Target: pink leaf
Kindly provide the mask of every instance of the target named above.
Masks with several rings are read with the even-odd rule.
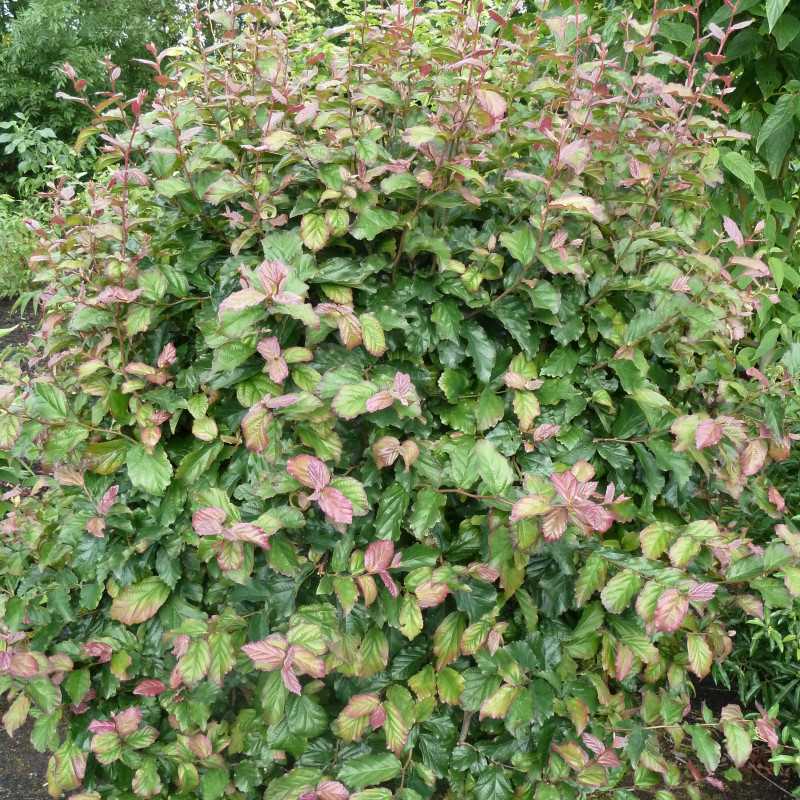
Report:
[[[624,680],[629,675],[633,665],[634,656],[632,651],[626,646],[620,644],[617,648],[615,660],[615,676],[618,681]]]
[[[606,748],[602,741],[592,734],[584,732],[581,738],[585,746],[596,755],[600,755],[605,752]]]
[[[264,451],[269,443],[269,427],[272,420],[272,416],[262,403],[256,403],[245,415],[241,422],[246,448],[253,452],[260,453]]]
[[[170,342],[165,345],[160,354],[157,361],[157,366],[160,370],[171,365],[176,361],[177,355],[175,345]]]
[[[267,368],[268,374],[271,380],[276,383],[281,384],[285,381],[289,374],[289,369],[287,363],[284,358],[280,357],[268,362]]]
[[[399,596],[399,589],[391,576],[385,571],[378,572],[378,574],[387,589],[392,597],[395,598]]]
[[[324,781],[318,784],[316,792],[318,800],[348,800],[350,794],[344,785],[337,781]]]
[[[288,691],[299,696],[302,692],[302,687],[298,678],[292,670],[290,666],[284,665],[281,670],[281,674],[284,685]]]
[[[660,596],[656,605],[654,620],[657,629],[664,632],[674,632],[680,627],[688,611],[688,599],[673,588],[664,591]]]
[[[248,288],[233,293],[222,302],[219,307],[219,312],[241,310],[255,306],[264,302],[266,298],[264,294],[253,288]]]
[[[148,697],[154,697],[166,691],[166,686],[162,681],[155,679],[145,679],[138,683],[133,692],[134,695]]]
[[[226,517],[225,511],[217,507],[209,507],[198,510],[194,513],[192,519],[192,524],[195,531],[198,535],[205,536],[221,535],[223,532],[223,527]]]
[[[270,549],[269,536],[263,529],[256,525],[251,523],[237,523],[230,527],[231,536],[239,541],[251,543],[266,549]]]
[[[278,339],[275,337],[271,337],[261,340],[257,345],[257,350],[262,357],[267,361],[279,358],[281,355],[281,348]]]
[[[321,509],[330,520],[336,523],[351,524],[353,516],[353,507],[351,502],[342,492],[327,485],[322,491],[317,501]]]
[[[376,730],[384,725],[387,717],[386,711],[382,705],[379,705],[369,716],[369,722],[372,729]]]
[[[576,500],[573,504],[573,514],[581,524],[593,531],[604,532],[608,530],[615,521],[613,514],[599,504],[590,501],[580,500]]]
[[[740,467],[744,476],[751,476],[759,472],[765,464],[768,448],[767,443],[762,439],[756,439],[748,444],[740,456]]]
[[[394,554],[394,543],[390,540],[381,540],[372,543],[366,548],[364,560],[366,570],[370,573],[378,573],[387,569],[391,564]]]
[[[722,437],[724,431],[722,423],[716,420],[708,419],[704,419],[698,425],[695,434],[695,442],[697,449],[701,449],[718,444]]]
[[[713,598],[718,588],[717,584],[707,582],[698,584],[691,589],[688,595],[689,600],[696,602],[708,602]]]
[[[414,591],[421,609],[435,607],[441,604],[447,597],[450,591],[447,584],[430,579],[418,585]]]
[[[142,717],[142,712],[140,708],[136,707],[130,707],[117,714],[114,714],[113,717],[117,732],[122,736],[127,736],[135,732],[139,727]]]
[[[568,513],[566,508],[555,508],[545,515],[542,525],[542,534],[547,541],[555,541],[561,538],[566,529],[568,520]]]
[[[530,518],[544,514],[551,510],[552,506],[549,498],[544,495],[533,495],[519,499],[513,506],[510,515],[510,522],[515,523],[521,520]]]
[[[771,273],[767,265],[761,259],[741,256],[730,258],[730,263],[745,267],[744,275],[755,278],[762,277],[769,277]]]
[[[607,750],[599,756],[597,760],[597,763],[605,767],[613,769],[621,766],[621,762],[617,754],[611,750]]]
[[[725,231],[730,238],[739,247],[744,247],[744,238],[736,222],[729,217],[723,215],[723,226]]]
[[[285,659],[288,646],[286,639],[280,634],[272,634],[262,640],[247,644],[242,647],[243,652],[252,660],[257,669],[271,671],[281,667]]]
[[[306,674],[318,679],[325,677],[326,673],[326,669],[323,659],[302,647],[294,646],[292,650],[293,663],[298,672],[302,674]]]
[[[366,401],[366,410],[371,413],[391,407],[394,403],[394,399],[391,392],[384,390],[375,394]]]
[[[786,504],[784,499],[780,492],[774,486],[770,486],[768,490],[768,499],[776,508],[780,512],[784,512],[786,509]]]
[[[495,120],[499,120],[505,116],[507,108],[506,100],[496,91],[485,89],[477,89],[475,95],[478,105],[491,117]]]
[[[397,438],[389,436],[384,436],[374,443],[372,447],[373,457],[377,466],[380,468],[391,466],[396,460],[400,454],[400,443]]]
[[[116,733],[116,727],[113,721],[109,720],[93,720],[89,723],[88,730],[91,732],[96,734],[103,733]]]
[[[108,513],[115,503],[119,493],[119,485],[113,485],[104,493],[97,507],[98,513],[104,515]]]
[[[287,463],[287,472],[294,478],[303,485],[318,491],[325,487],[330,481],[330,474],[324,463],[318,458],[308,455],[301,455],[290,458]]]
[[[110,661],[113,653],[113,648],[109,645],[105,643],[96,641],[91,641],[84,644],[82,648],[83,652],[88,656],[93,658],[97,658],[100,663],[106,663]]]
[[[777,724],[775,720],[770,719],[766,712],[762,712],[761,716],[756,723],[756,730],[760,738],[766,742],[771,750],[776,750],[780,743],[777,731]]]

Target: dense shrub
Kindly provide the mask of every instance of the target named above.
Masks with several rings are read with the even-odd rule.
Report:
[[[349,25],[306,45],[276,11],[249,4],[238,19],[215,15],[221,39],[211,48],[186,49],[166,75],[154,55],[159,92],[151,107],[140,97],[102,105],[94,125],[104,151],[95,182],[79,192],[61,186],[32,262],[43,290],[43,324],[29,356],[6,359],[0,430],[12,482],[0,546],[3,619],[0,688],[12,704],[3,721],[11,733],[31,714],[35,746],[54,750],[48,777],[53,795],[84,788],[80,797],[185,796],[282,799],[563,798],[649,790],[666,800],[678,785],[697,798],[704,785],[720,786],[723,743],[732,778],[749,757],[754,736],[780,747],[770,715],[747,719],[738,706],[691,712],[693,684],[731,651],[730,620],[763,614],[763,599],[800,592],[799,537],[763,468],[788,456],[797,413],[796,358],[790,351],[764,374],[754,355],[752,319],[774,296],[756,228],[742,231],[730,218],[710,237],[701,229],[710,191],[721,182],[718,144],[738,137],[719,116],[721,41],[699,40],[682,82],[660,80],[651,22],[627,21],[625,51],[614,58],[581,17],[527,15],[510,21],[480,8],[384,11],[375,25]],[[749,504],[781,522],[760,545],[724,520],[734,504]]]

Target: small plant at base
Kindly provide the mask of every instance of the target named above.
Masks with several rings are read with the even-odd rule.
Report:
[[[216,13],[217,45],[185,50],[167,71],[157,52],[149,62],[161,88],[152,103],[115,96],[95,110],[107,171],[75,196],[57,192],[54,216],[32,259],[47,287],[33,375],[5,362],[0,439],[20,478],[9,496],[1,543],[3,636],[0,687],[12,704],[4,719],[10,733],[33,714],[35,745],[51,750],[50,793],[105,798],[183,796],[332,800],[570,798],[684,790],[693,798],[720,781],[722,746],[736,768],[746,764],[756,736],[779,748],[772,718],[748,719],[736,705],[690,715],[692,684],[730,653],[729,621],[741,610],[756,615],[760,593],[782,584],[795,593],[800,535],[787,519],[763,547],[719,521],[724,504],[765,490],[764,466],[788,456],[797,412],[796,379],[787,369],[764,388],[735,358],[755,312],[773,290],[759,252],[697,237],[709,190],[721,181],[715,144],[734,135],[715,115],[723,43],[700,40],[683,82],[664,82],[648,69],[655,56],[648,23],[631,25],[626,59],[615,60],[579,14],[510,19],[476,5],[433,11],[396,5],[373,23],[332,32],[330,41],[298,44],[272,9],[248,3],[238,16]],[[778,394],[785,402],[781,420],[764,414],[763,399]]]

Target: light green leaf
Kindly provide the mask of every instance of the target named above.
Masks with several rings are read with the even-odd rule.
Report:
[[[452,612],[441,622],[434,634],[433,641],[433,651],[437,658],[436,663],[436,669],[441,670],[457,658],[460,652],[460,646],[461,638],[466,627],[465,616],[459,612]]]
[[[533,260],[536,250],[536,238],[530,225],[523,225],[509,232],[500,233],[500,243],[507,249],[514,259],[518,261],[524,266],[529,265]]]
[[[313,252],[317,252],[323,248],[330,238],[330,230],[323,215],[315,214],[305,214],[302,219],[300,229],[302,239],[307,248]]]
[[[112,618],[127,625],[131,625],[143,622],[153,617],[167,599],[170,593],[169,587],[157,577],[149,577],[123,588],[113,601],[110,614]]]
[[[612,578],[606,585],[601,593],[601,600],[608,613],[620,614],[629,606],[631,601],[641,586],[641,580],[637,574],[630,570],[624,570]]]
[[[504,402],[503,398],[496,394],[487,386],[482,392],[478,399],[475,413],[478,431],[484,431],[495,426],[503,418],[504,412]]]
[[[358,383],[345,385],[340,388],[333,400],[332,405],[333,410],[340,418],[348,420],[365,413],[367,400],[377,392],[377,387],[373,383],[365,381]]]
[[[771,34],[781,16],[789,4],[789,0],[766,0],[766,13],[768,25],[768,29]]]
[[[126,463],[129,477],[134,487],[151,495],[162,495],[169,485],[173,472],[172,466],[163,448],[158,446],[151,455],[142,445],[136,445],[129,448],[127,452]]]
[[[697,756],[703,764],[709,774],[713,774],[718,767],[721,759],[721,747],[719,743],[715,741],[706,728],[694,724],[690,729],[693,747]]]
[[[754,168],[747,158],[740,153],[736,152],[726,152],[721,159],[724,166],[747,186],[751,189],[754,189],[755,179],[755,172]]]
[[[514,472],[507,459],[502,456],[491,442],[485,439],[477,442],[474,448],[474,453],[480,477],[492,493],[500,495],[504,493],[514,481]]]

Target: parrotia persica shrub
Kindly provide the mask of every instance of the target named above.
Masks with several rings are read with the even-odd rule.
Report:
[[[34,745],[53,751],[48,778],[53,796],[297,800],[632,798],[639,789],[672,799],[669,787],[684,787],[694,799],[747,762],[754,738],[781,747],[771,715],[692,708],[693,684],[729,653],[734,623],[800,591],[800,536],[763,468],[789,454],[797,387],[788,362],[760,372],[749,326],[774,293],[755,229],[742,231],[730,218],[712,237],[701,233],[709,193],[721,182],[716,143],[738,136],[724,124],[722,45],[731,29],[710,31],[692,61],[679,61],[652,48],[652,19],[626,25],[623,46],[611,52],[576,16],[504,18],[479,6],[388,10],[308,44],[276,10],[249,4],[236,17],[216,13],[214,45],[153,56],[154,98],[101,98],[92,131],[105,152],[95,182],[76,190],[61,184],[32,265],[43,288],[43,323],[29,354],[5,359],[0,426],[11,482],[2,529],[0,680],[9,734],[32,716]],[[775,541],[762,548],[722,522],[733,504],[775,518]]]

